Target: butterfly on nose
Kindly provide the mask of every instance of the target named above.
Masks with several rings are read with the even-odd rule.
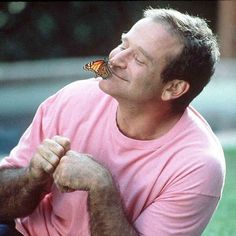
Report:
[[[91,71],[95,73],[96,77],[100,76],[101,77],[104,79],[106,79],[112,74],[107,60],[101,60],[103,59],[99,60],[92,61],[84,65],[83,68],[84,69],[88,71]]]

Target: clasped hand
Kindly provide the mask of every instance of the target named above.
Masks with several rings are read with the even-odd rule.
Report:
[[[68,192],[78,190],[87,190],[85,191],[96,190],[105,187],[111,183],[111,177],[109,172],[100,164],[94,160],[93,160],[91,156],[87,154],[80,153],[70,150],[70,140],[67,138],[59,136],[55,136],[51,139],[45,139],[41,145],[37,149],[37,150],[32,159],[29,166],[29,170],[30,176],[38,182],[39,181],[46,184],[49,182],[54,182],[59,190],[62,192]]]

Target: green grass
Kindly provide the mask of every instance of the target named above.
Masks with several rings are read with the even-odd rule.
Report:
[[[211,221],[202,235],[205,236],[232,236],[236,235],[236,149],[225,149],[226,165],[226,178],[225,185],[222,198],[216,211]]]

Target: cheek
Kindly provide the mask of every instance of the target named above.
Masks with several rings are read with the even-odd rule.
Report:
[[[140,92],[145,93],[149,93],[149,94],[153,93],[157,93],[154,91],[158,90],[160,85],[159,84],[157,76],[156,77],[155,73],[150,73],[146,70],[140,70],[136,69],[138,70],[134,71],[133,77],[135,78],[134,85],[135,87],[139,87],[140,91]]]
[[[146,77],[148,77],[148,71],[145,67],[138,65],[136,61],[134,60],[133,60],[129,62],[129,68],[131,68],[130,71],[132,78],[134,78],[134,80],[139,80],[136,82],[142,83],[146,81]]]

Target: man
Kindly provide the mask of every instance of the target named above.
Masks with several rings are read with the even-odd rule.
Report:
[[[170,9],[150,9],[145,11],[144,18],[140,20],[126,33],[122,35],[121,44],[110,53],[109,62],[112,75],[106,80],[84,80],[70,84],[41,104],[32,123],[20,140],[16,148],[1,162],[0,183],[1,219],[9,220],[16,219],[16,228],[24,235],[83,235],[110,235],[143,235],[147,236],[166,235],[200,235],[209,221],[217,205],[221,195],[225,172],[224,156],[219,142],[204,119],[189,104],[201,91],[208,82],[213,72],[219,53],[214,35],[202,19],[185,15]]]

